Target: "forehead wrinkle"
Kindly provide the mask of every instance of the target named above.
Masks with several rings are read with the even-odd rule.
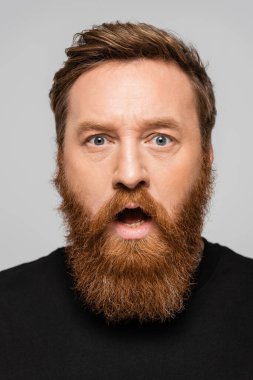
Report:
[[[136,126],[129,129],[136,129],[136,128],[140,129],[144,131],[157,128],[164,128],[174,130],[180,130],[182,127],[177,121],[171,118],[156,118],[149,120],[145,120],[145,119],[140,123],[135,123]],[[84,132],[89,131],[102,131],[107,132],[114,131],[118,129],[116,125],[113,125],[113,123],[100,123],[90,120],[86,120],[88,121],[82,121],[82,122],[78,124],[77,130],[77,134],[79,135]],[[122,127],[124,127],[124,124],[122,124]]]

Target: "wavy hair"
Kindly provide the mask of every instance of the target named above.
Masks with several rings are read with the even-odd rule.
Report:
[[[56,128],[56,136],[58,147],[63,147],[65,126],[68,107],[68,94],[71,87],[78,77],[83,73],[105,62],[112,60],[128,61],[143,58],[168,62],[173,61],[187,74],[192,84],[196,98],[197,110],[200,124],[203,148],[209,145],[212,128],[214,127],[216,115],[215,98],[211,81],[207,74],[205,66],[201,60],[197,51],[193,46],[187,45],[179,38],[174,34],[145,23],[126,23],[116,22],[114,23],[104,23],[81,32],[74,35],[72,46],[65,50],[67,58],[60,70],[55,73],[52,87],[49,94],[52,111],[54,112]]]

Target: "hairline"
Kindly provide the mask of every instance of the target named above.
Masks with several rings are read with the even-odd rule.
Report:
[[[204,134],[204,129],[201,124],[201,120],[199,108],[199,102],[198,89],[196,84],[193,79],[186,70],[183,70],[179,63],[172,59],[165,58],[159,57],[148,57],[142,56],[144,57],[140,57],[120,58],[119,59],[113,58],[108,58],[96,62],[90,67],[84,68],[83,70],[75,79],[70,85],[66,93],[65,100],[65,119],[59,144],[59,148],[63,149],[68,112],[69,112],[69,99],[71,90],[74,85],[79,78],[84,74],[92,71],[103,65],[111,63],[118,64],[124,64],[136,61],[153,61],[162,62],[166,64],[173,64],[182,71],[187,77],[191,86],[193,94],[197,117],[198,117],[198,127],[200,130],[201,138],[201,142],[203,149],[210,145],[211,133],[209,139],[206,141]]]

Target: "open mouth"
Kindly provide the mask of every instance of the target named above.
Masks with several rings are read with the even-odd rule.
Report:
[[[117,214],[115,220],[126,225],[131,227],[135,227],[138,226],[151,219],[150,215],[149,215],[143,211],[141,207],[138,207],[134,208],[125,208],[120,212]]]
[[[144,238],[154,230],[154,224],[151,216],[140,207],[136,204],[129,204],[118,213],[115,217],[114,221],[110,225],[109,230],[125,240],[140,239]]]

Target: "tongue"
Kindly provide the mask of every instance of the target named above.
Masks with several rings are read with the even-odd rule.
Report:
[[[141,218],[129,217],[125,217],[121,219],[121,222],[127,224],[132,224],[142,221],[142,219]]]

